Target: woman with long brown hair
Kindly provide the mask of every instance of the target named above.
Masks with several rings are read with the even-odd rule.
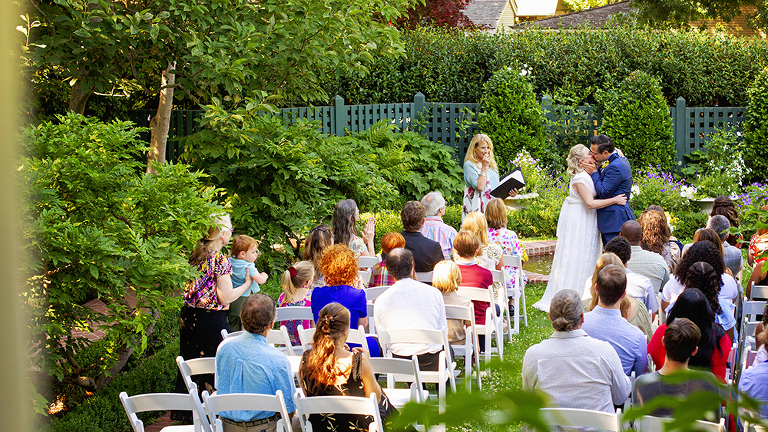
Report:
[[[653,210],[643,211],[638,221],[641,225],[643,234],[642,233],[641,247],[646,250],[660,254],[665,260],[669,268],[670,272],[674,271],[677,262],[680,258],[680,252],[679,248],[671,246],[675,243],[670,243],[671,232],[664,213]]]
[[[366,353],[356,347],[350,352],[346,345],[347,336],[350,330],[350,311],[339,303],[333,302],[323,307],[319,314],[311,350],[304,352],[298,374],[300,383],[305,396],[345,396],[368,397],[375,392],[381,410],[391,411],[389,404],[375,378]],[[335,415],[313,414],[308,417],[314,430],[368,431],[368,426],[373,420],[371,416],[353,415]]]
[[[738,213],[732,200],[727,196],[717,196],[714,201],[712,209],[709,216],[712,217],[717,215],[721,215],[727,218],[731,227],[739,228],[740,222]],[[729,234],[725,241],[738,248],[742,248],[742,243],[740,242],[744,237],[740,234]]]
[[[303,260],[314,263],[314,276],[311,282],[311,288],[313,288],[325,285],[324,278],[321,268],[321,259],[323,251],[328,247],[334,244],[334,237],[331,227],[327,225],[322,224],[313,228],[304,240]]]

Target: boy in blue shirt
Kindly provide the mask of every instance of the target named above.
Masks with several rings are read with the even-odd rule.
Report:
[[[246,273],[247,272],[252,276],[253,280],[251,287],[247,290],[236,300],[229,305],[227,317],[231,332],[241,331],[240,314],[240,310],[243,303],[247,297],[254,293],[259,292],[259,285],[265,283],[269,276],[264,272],[259,273],[254,264],[259,255],[257,241],[252,237],[245,235],[239,235],[233,240],[232,251],[232,255],[229,259],[232,269],[232,273],[231,277],[233,286],[239,286],[244,284]]]

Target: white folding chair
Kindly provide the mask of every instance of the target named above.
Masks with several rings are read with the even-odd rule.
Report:
[[[372,273],[372,270],[373,269],[369,268],[365,270],[358,270],[358,275],[362,283],[367,287],[370,282],[370,281]]]
[[[464,369],[467,391],[471,390],[472,365],[474,357],[475,369],[475,376],[478,388],[482,390],[481,378],[478,343],[477,333],[475,327],[474,307],[471,302],[469,307],[446,305],[446,319],[453,319],[470,322],[470,326],[465,326],[465,341],[463,345],[451,345],[454,351],[454,357],[464,357]]]
[[[432,282],[433,272],[431,271],[429,272],[415,272],[417,282],[418,281],[424,283],[431,284]]]
[[[583,409],[563,408],[544,408],[540,410],[546,422],[551,426],[565,426],[591,428],[595,428],[607,431],[616,432],[621,432],[621,411],[620,409],[613,413]]]
[[[740,373],[743,373],[747,368],[751,367],[754,360],[757,355],[757,350],[753,350],[748,344],[744,344],[742,354],[740,360],[741,360],[740,365],[741,363]]]
[[[399,409],[403,407],[406,403],[411,401],[419,403],[425,402],[429,395],[428,390],[423,390],[417,356],[413,355],[412,360],[380,357],[373,357],[369,358],[369,362],[372,368],[374,374],[386,374],[387,382],[386,388],[383,389],[393,406]],[[410,388],[395,388],[395,382],[403,382],[410,383]]]
[[[360,326],[356,329],[350,329],[346,342],[351,343],[360,344],[364,352],[369,352],[365,331],[363,326]],[[316,328],[305,329],[299,324],[298,329],[299,335],[304,351],[310,350]]]
[[[178,367],[188,391],[191,390],[193,385],[196,387],[191,378],[193,376],[207,374],[216,374],[215,361],[215,357],[206,357],[188,360],[184,360],[182,356],[177,356],[176,361]],[[196,398],[198,398],[196,393]]]
[[[375,308],[375,304],[369,301],[367,303],[368,329],[368,335],[377,338],[375,326],[374,313]]]
[[[144,432],[145,428],[142,421],[138,419],[136,413],[151,411],[167,411],[171,410],[192,411],[193,417],[193,425],[166,426],[160,432],[210,432],[211,428],[197,394],[197,389],[195,385],[187,394],[173,393],[163,393],[143,394],[129,397],[126,392],[121,392],[119,396],[134,432]]]
[[[299,306],[284,306],[276,309],[275,321],[279,322],[283,321],[304,320],[312,321],[314,320],[311,307]]]
[[[671,418],[648,416],[644,416],[639,419],[635,420],[635,427],[640,432],[657,432],[664,431],[665,429],[664,423],[671,421]],[[725,432],[725,420],[723,417],[718,424],[701,420],[697,420],[696,423],[697,430],[705,432]]]
[[[756,413],[740,408],[738,412],[740,421],[742,422],[744,432],[768,432],[768,429],[760,425],[751,423],[749,421],[745,416],[747,414],[754,418],[758,418],[760,417],[759,413]]]
[[[272,329],[267,336],[267,342],[287,355],[292,356],[296,354],[290,340],[286,326],[280,326],[280,329]],[[224,340],[241,335],[246,332],[243,330],[230,333],[225,329],[221,329],[221,333]]]
[[[502,322],[502,331],[504,328],[504,324],[506,324],[506,333],[508,336],[510,343],[512,343],[513,326],[512,319],[509,312],[509,297],[507,291],[504,271],[500,270],[490,270],[493,278],[494,301],[499,307],[500,313],[499,317]]]
[[[734,342],[729,353],[727,361],[727,366],[725,378],[728,385],[732,385],[736,371],[737,366],[736,361],[737,357],[736,355],[739,349],[739,345],[738,342]]]
[[[438,402],[440,413],[444,413],[446,404],[445,400],[446,396],[446,381],[450,384],[452,391],[456,390],[454,373],[455,369],[455,362],[449,359],[450,346],[447,339],[447,330],[410,329],[380,330],[378,335],[386,356],[391,358],[393,354],[391,349],[393,344],[431,344],[442,345],[442,350],[439,354],[438,367],[438,371],[420,371],[422,382],[429,383],[437,383],[438,389]]]
[[[267,411],[279,413],[281,417],[277,423],[276,432],[291,432],[291,422],[281,390],[277,390],[275,395],[258,394],[248,393],[241,393],[218,395],[209,395],[207,391],[203,391],[203,399],[208,420],[213,427],[213,432],[223,432],[223,422],[217,415],[223,411]]]
[[[369,302],[375,302],[376,299],[385,292],[392,286],[386,285],[382,286],[370,287],[365,289],[366,300]],[[371,317],[371,315],[368,316]]]
[[[351,414],[372,416],[374,419],[369,430],[374,431],[383,432],[383,426],[379,411],[375,393],[371,394],[370,398],[341,396],[323,396],[299,397],[296,401],[298,415],[300,416],[300,422],[303,432],[313,432],[313,426],[308,419],[311,414]]]
[[[500,359],[503,359],[503,324],[500,318],[496,315],[496,311],[493,293],[490,287],[488,289],[480,288],[459,286],[458,290],[458,294],[471,300],[476,301],[489,302],[491,306],[486,309],[485,316],[485,324],[482,325],[475,323],[475,329],[478,335],[485,335],[484,349],[485,353],[485,361],[489,363],[491,355],[491,339],[495,334],[497,346],[496,351]]]
[[[765,307],[768,301],[764,300],[750,300],[744,302],[742,308],[742,314],[745,321],[757,321],[757,316],[762,315]]]
[[[517,268],[514,292],[511,293],[507,292],[507,296],[513,296],[513,300],[515,312],[515,316],[509,319],[515,320],[513,330],[515,334],[519,334],[519,325],[520,317],[522,316],[524,325],[527,327],[528,323],[527,320],[525,291],[523,287],[523,275],[522,260],[520,256],[504,255],[503,254],[502,261],[503,266]],[[520,299],[522,299],[522,309],[520,306]],[[510,335],[510,343],[511,341],[511,333]]]
[[[382,261],[381,257],[380,255],[374,256],[364,256],[362,255],[358,257],[358,268],[370,268]]]
[[[749,299],[747,299],[751,301],[756,300],[764,300],[768,299],[768,285],[757,285],[753,282],[751,282],[751,286]]]

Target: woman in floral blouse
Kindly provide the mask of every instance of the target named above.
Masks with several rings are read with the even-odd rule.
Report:
[[[488,235],[489,241],[497,244],[502,247],[503,255],[519,256],[524,262],[528,260],[527,252],[514,231],[507,229],[507,210],[503,200],[496,198],[489,202],[485,212],[485,215],[488,226]],[[511,293],[515,291],[516,278],[518,269],[510,266],[503,266],[506,281],[507,291]],[[522,286],[519,287],[518,293],[518,297],[523,290],[527,281],[527,277],[524,271],[522,277]]]

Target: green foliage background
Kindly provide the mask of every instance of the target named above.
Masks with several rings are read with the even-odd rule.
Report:
[[[748,92],[748,101],[747,106],[748,118],[744,125],[744,162],[751,172],[747,179],[747,182],[764,180],[768,171],[768,70],[763,69],[752,84]]]
[[[599,94],[604,106],[604,114],[601,132],[611,137],[615,145],[623,151],[635,169],[644,169],[649,166],[660,166],[665,169],[672,165],[676,157],[671,119],[668,108],[661,91],[660,82],[645,72],[635,70],[614,89]]]

